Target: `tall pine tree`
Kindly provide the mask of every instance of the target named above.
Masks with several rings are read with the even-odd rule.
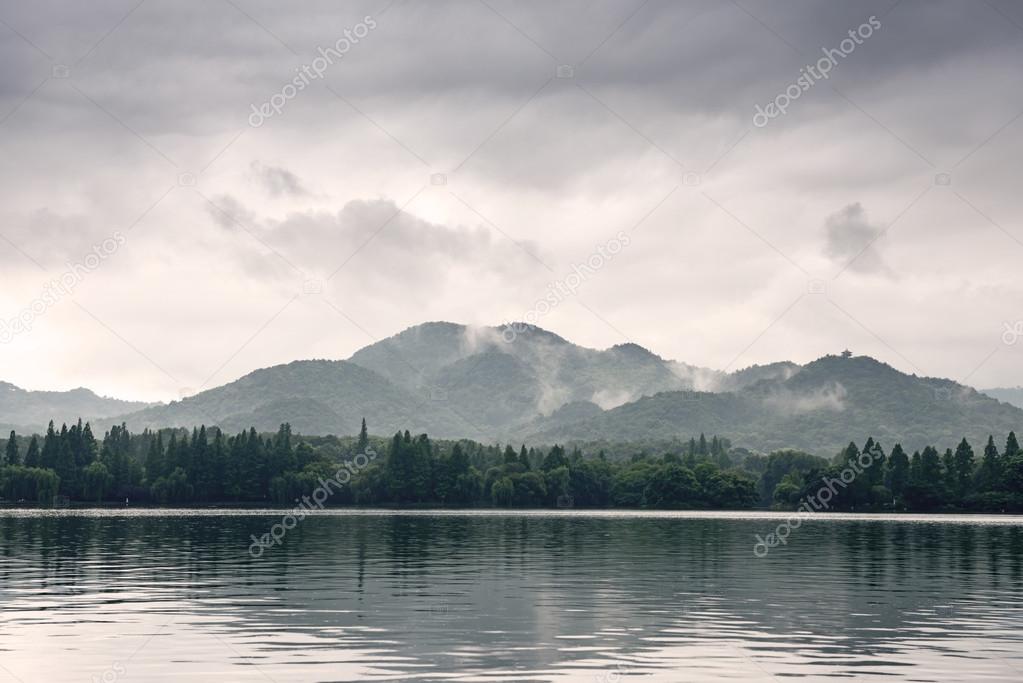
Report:
[[[368,429],[365,418],[363,416],[361,423],[360,431],[358,436],[358,440],[356,446],[356,454],[364,454],[369,445]]]
[[[4,464],[10,466],[15,466],[20,464],[20,456],[17,441],[17,437],[15,431],[11,430],[5,451],[5,457]]]

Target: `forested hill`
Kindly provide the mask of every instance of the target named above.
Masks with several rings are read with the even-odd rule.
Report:
[[[44,418],[70,422],[80,416],[102,431],[124,422],[136,429],[214,425],[231,432],[251,427],[270,432],[286,421],[303,435],[355,434],[362,416],[384,433],[406,428],[438,437],[547,443],[598,439],[635,442],[685,440],[702,432],[727,434],[736,445],[762,451],[791,446],[826,455],[844,446],[849,434],[871,434],[887,440],[901,439],[908,448],[966,437],[976,442],[991,433],[1001,438],[1022,423],[1023,411],[951,381],[905,374],[869,357],[846,354],[825,356],[802,367],[786,361],[724,373],[665,359],[631,342],[602,350],[585,348],[536,326],[473,327],[435,321],[414,327],[357,351],[349,360],[304,360],[254,371],[235,381],[171,403],[133,410],[135,404],[60,403],[47,414],[37,400],[28,411],[23,393],[8,392],[6,405],[0,395],[0,422],[24,432],[45,430]]]
[[[50,419],[56,416],[69,420],[83,415],[92,418],[100,418],[125,414],[147,407],[147,403],[127,401],[100,396],[85,388],[78,388],[66,391],[38,391],[26,390],[12,384],[0,381],[0,429],[42,430]]]
[[[607,409],[662,390],[688,388],[695,381],[718,383],[728,376],[663,359],[637,345],[627,344],[601,350],[583,348],[535,326],[478,328],[448,323],[426,323],[364,348],[345,361],[299,361],[259,370],[228,384],[173,403],[97,422],[105,428],[122,421],[141,427],[187,426],[204,423],[235,431],[252,425],[261,430],[271,430],[285,420],[305,434],[354,434],[362,416],[385,431],[409,428],[451,438],[513,438],[539,417],[573,401],[586,401]],[[740,382],[755,376],[743,374],[731,381]]]
[[[405,424],[417,431],[434,431],[445,435],[474,436],[478,430],[443,401],[432,400],[428,393],[417,394],[396,385],[372,371],[347,361],[312,360],[300,361],[255,371],[233,382],[166,405],[154,406],[116,419],[96,421],[99,427],[105,429],[124,421],[137,428],[186,427],[197,424],[215,425],[226,431],[236,431],[252,427],[260,431],[271,431],[284,422],[289,422],[296,431],[306,434],[352,434],[356,432],[363,417],[390,430]]]
[[[597,439],[628,440],[684,438],[699,432],[728,434],[735,444],[763,451],[791,447],[822,454],[834,453],[847,443],[848,433],[870,433],[884,441],[900,440],[907,449],[918,449],[934,442],[953,442],[964,435],[972,441],[981,441],[991,433],[1003,439],[1023,422],[1023,410],[951,381],[904,374],[885,364],[868,357],[826,356],[803,367],[798,373],[783,381],[762,381],[743,391],[728,393],[691,392],[663,392],[584,419],[541,422],[531,439],[547,442]]]

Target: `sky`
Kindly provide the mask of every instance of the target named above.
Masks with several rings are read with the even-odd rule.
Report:
[[[257,368],[307,358],[346,358],[359,348],[428,320],[494,325],[525,319],[590,348],[635,342],[666,358],[726,370],[785,359],[803,362],[848,348],[917,375],[948,377],[978,387],[1023,385],[1023,196],[1023,6],[1009,2],[564,1],[355,2],[240,0],[4,1],[0,13],[0,379],[30,389],[90,388],[106,396],[168,401],[235,379]]]

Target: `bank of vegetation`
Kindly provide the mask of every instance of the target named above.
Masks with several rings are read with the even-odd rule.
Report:
[[[333,492],[326,505],[556,508],[748,509],[759,508],[794,509],[828,484],[832,490],[826,509],[868,511],[1023,511],[1023,455],[1013,432],[1000,447],[991,436],[979,454],[965,439],[943,452],[932,446],[908,455],[897,443],[889,451],[869,437],[860,448],[854,442],[830,459],[790,449],[764,455],[732,447],[726,438],[705,436],[655,447],[626,444],[534,447],[442,440],[400,431],[388,440],[369,436],[365,421],[358,437],[312,437],[295,435],[286,423],[274,434],[259,434],[254,428],[230,436],[215,428],[146,430],[132,434],[125,425],[115,426],[98,439],[82,421],[56,429],[52,423],[44,435],[20,436],[12,432],[3,447],[0,469],[0,496],[6,504],[92,504],[213,505],[217,504],[290,505],[308,495],[359,454],[371,453],[346,484]],[[852,461],[867,464],[848,474]]]

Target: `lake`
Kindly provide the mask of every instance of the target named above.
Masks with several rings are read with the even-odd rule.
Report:
[[[832,515],[807,520],[773,548],[753,548],[785,519],[772,513],[494,512],[327,511],[283,524],[281,511],[148,510],[0,511],[0,682],[119,681],[584,681],[588,682],[760,680],[1023,681],[1023,517]],[[252,544],[271,532],[278,537],[272,546]]]

